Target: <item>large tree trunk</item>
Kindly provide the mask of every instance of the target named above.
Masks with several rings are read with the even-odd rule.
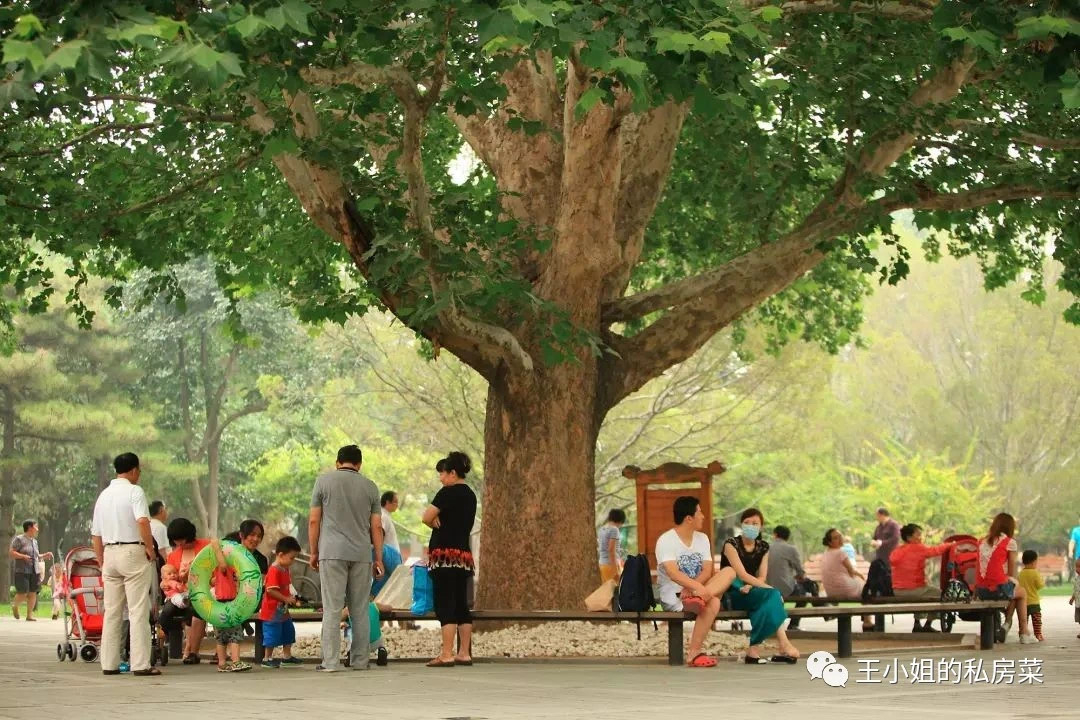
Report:
[[[595,493],[593,479],[595,449],[598,427],[593,406],[597,379],[595,362],[584,366],[566,365],[544,370],[524,380],[497,379],[490,384],[486,414],[481,569],[477,592],[477,607],[521,609],[581,609],[584,597],[594,589],[599,579],[593,510]]]
[[[0,448],[0,499],[0,603],[10,603],[11,567],[8,552],[14,533],[14,494],[15,472],[13,465],[15,452],[15,414],[14,399],[11,390],[4,388],[0,397],[2,404],[0,408],[0,422],[2,422],[2,448]]]
[[[220,447],[218,441],[213,441],[209,444],[207,453],[208,471],[208,495],[206,503],[207,513],[206,522],[208,537],[217,538],[219,529],[219,487],[220,465]]]

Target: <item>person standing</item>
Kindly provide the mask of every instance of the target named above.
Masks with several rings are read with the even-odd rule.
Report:
[[[392,547],[400,556],[400,547],[396,531],[396,527],[391,517],[391,513],[396,512],[399,506],[399,500],[396,491],[385,491],[380,498],[381,510],[381,519],[384,536],[384,546]]]
[[[156,676],[162,673],[151,665],[150,593],[153,581],[156,556],[150,525],[149,509],[144,491],[138,485],[141,474],[139,459],[134,453],[125,453],[115,457],[114,466],[117,476],[99,495],[94,508],[91,532],[93,548],[103,572],[105,612],[101,648],[101,664],[104,675],[118,675],[123,643],[123,620],[130,617],[130,666],[135,676]]]
[[[451,667],[455,665],[472,666],[471,641],[473,623],[468,601],[468,585],[475,568],[470,543],[470,536],[475,519],[477,502],[475,494],[464,481],[471,468],[471,461],[464,452],[452,452],[435,465],[442,486],[423,515],[422,522],[432,529],[429,545],[428,564],[433,585],[434,609],[441,628],[441,648],[438,656],[427,663],[427,667]],[[454,639],[458,640],[457,654],[454,653]]]
[[[1067,573],[1071,572],[1075,574],[1075,569],[1076,561],[1080,559],[1080,521],[1075,525],[1070,532],[1068,547],[1068,554],[1065,571]]]
[[[167,524],[168,518],[168,510],[163,501],[159,500],[154,500],[149,506],[151,534],[156,544],[158,553],[163,563],[171,550],[171,545],[169,545]]]
[[[607,522],[599,528],[597,535],[598,543],[598,552],[601,580],[605,582],[609,580],[617,581],[620,575],[621,562],[625,559],[621,546],[621,529],[626,520],[626,513],[622,510],[617,508],[609,511]]]
[[[27,621],[35,621],[33,614],[37,601],[41,580],[38,570],[38,563],[46,559],[52,559],[52,552],[40,553],[37,540],[39,529],[36,520],[28,519],[22,523],[23,533],[14,537],[10,543],[9,556],[12,561],[12,572],[16,594],[12,606],[13,615],[16,620],[20,619],[18,607],[21,602],[25,603]]]
[[[874,531],[871,545],[875,550],[875,559],[883,562],[887,567],[891,567],[890,560],[891,554],[898,546],[900,542],[900,525],[896,520],[892,519],[888,510],[884,507],[879,507],[876,512],[877,526]]]
[[[350,617],[367,618],[372,579],[382,577],[384,570],[382,559],[383,534],[379,491],[373,482],[360,473],[363,453],[357,445],[348,445],[338,450],[336,469],[318,477],[313,488],[308,530],[311,555],[310,566],[319,572],[323,607],[321,638],[322,662],[315,669],[322,672],[337,672],[340,668],[340,621],[344,607],[348,606]],[[354,670],[367,670],[369,655],[369,625],[358,621],[354,626],[347,665]]]

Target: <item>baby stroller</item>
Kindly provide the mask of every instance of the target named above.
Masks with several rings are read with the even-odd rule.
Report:
[[[970,535],[954,535],[946,538],[943,542],[954,542],[958,543],[943,555],[940,577],[941,597],[943,602],[968,603],[974,598],[977,579],[978,539]],[[979,613],[967,613],[959,611],[942,613],[941,624],[943,632],[950,632],[957,619],[976,623],[980,618]],[[996,642],[1004,642],[1005,628],[1000,613],[996,628]]]
[[[98,658],[104,619],[103,584],[102,571],[92,547],[74,547],[65,557],[63,566],[62,597],[65,602],[64,617],[64,639],[57,647],[57,657],[60,662],[66,659],[74,661],[77,655],[87,662],[93,662]]]
[[[92,548],[81,545],[69,551],[65,557],[61,584],[64,589],[64,641],[57,645],[57,657],[61,662],[65,659],[74,661],[77,655],[87,663],[95,662],[99,657],[104,621],[104,587],[102,569]],[[167,650],[160,648],[157,638],[152,634],[151,658],[154,665],[162,657],[167,657]],[[124,629],[125,642],[120,655],[125,662],[129,660],[129,643],[128,622],[125,618]],[[151,615],[150,622],[157,617],[156,582],[152,584]]]

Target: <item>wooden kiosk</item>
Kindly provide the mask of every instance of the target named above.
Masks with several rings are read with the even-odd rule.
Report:
[[[673,527],[672,509],[675,498],[689,494],[698,498],[706,519],[702,530],[712,542],[713,527],[712,514],[712,477],[725,472],[726,468],[720,461],[713,461],[705,467],[694,467],[679,463],[666,463],[652,470],[642,470],[634,466],[624,467],[623,475],[636,482],[637,514],[637,534],[638,552],[646,554],[652,569],[656,570],[655,544],[660,535]]]

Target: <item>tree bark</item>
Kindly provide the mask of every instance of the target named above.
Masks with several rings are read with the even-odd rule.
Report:
[[[594,362],[587,366],[563,365],[539,372],[527,379],[498,377],[490,384],[486,414],[481,568],[477,591],[478,608],[535,609],[580,609],[584,598],[599,582],[593,513],[595,494],[593,478],[595,450],[599,423],[593,411],[597,373]]]
[[[14,533],[14,493],[15,473],[13,465],[15,453],[15,405],[12,391],[4,387],[0,393],[0,400],[4,403],[0,407],[0,421],[3,425],[2,432],[2,447],[0,447],[0,498],[0,603],[10,603],[10,587],[11,567],[8,552]]]

